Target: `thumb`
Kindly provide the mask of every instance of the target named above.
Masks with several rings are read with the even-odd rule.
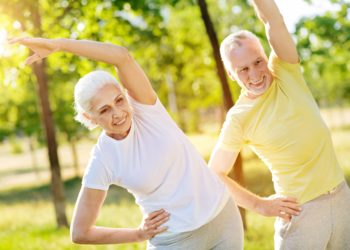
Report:
[[[26,59],[25,63],[26,65],[30,65],[35,62],[40,60],[44,58],[41,58],[39,54],[36,53],[32,55]]]

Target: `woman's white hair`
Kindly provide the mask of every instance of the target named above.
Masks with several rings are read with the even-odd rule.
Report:
[[[89,119],[84,114],[88,114],[91,110],[91,100],[97,93],[101,88],[108,84],[112,84],[120,88],[120,87],[116,79],[109,73],[101,70],[96,70],[98,71],[93,71],[81,77],[75,86],[74,91],[74,107],[76,112],[75,119],[86,127],[91,130],[98,126]]]
[[[222,42],[220,46],[220,55],[226,69],[228,69],[229,65],[229,55],[233,49],[240,47],[243,45],[243,40],[249,39],[256,42],[261,48],[263,51],[263,48],[258,37],[254,34],[251,32],[247,30],[241,30],[239,31],[231,34],[226,37]]]

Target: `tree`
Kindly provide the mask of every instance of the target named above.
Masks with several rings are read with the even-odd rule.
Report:
[[[60,168],[57,151],[57,146],[54,127],[48,94],[48,87],[47,76],[45,71],[46,63],[44,62],[32,64],[32,68],[37,80],[37,89],[40,102],[41,112],[41,116],[45,132],[48,149],[48,154],[50,163],[51,177],[51,188],[52,192],[57,224],[60,227],[68,227],[68,223],[65,210],[65,201],[63,188],[63,184],[61,178]],[[2,9],[6,9],[11,16],[12,19],[20,22],[23,29],[24,30],[31,33],[36,36],[42,36],[42,29],[41,18],[39,12],[39,6],[37,2],[29,2],[23,3],[16,1],[11,3],[5,2],[0,2]],[[30,19],[24,16],[30,12]],[[22,8],[21,12],[15,11]],[[31,27],[31,29],[27,27]]]
[[[342,106],[350,103],[346,97],[350,81],[349,64],[350,57],[348,52],[350,48],[350,22],[348,16],[350,9],[350,2],[341,1],[333,4],[338,5],[338,10],[333,12],[329,11],[324,14],[311,18],[302,18],[297,24],[295,34],[298,41],[298,50],[300,54],[305,72],[305,77],[319,105],[328,107],[333,106]]]
[[[218,78],[220,79],[222,89],[224,104],[224,108],[226,112],[234,105],[231,92],[228,83],[223,63],[220,56],[220,52],[218,39],[208,11],[207,5],[205,0],[197,0],[201,11],[202,18],[212,47],[213,52],[213,56],[215,60]],[[236,181],[243,186],[245,185],[243,171],[242,161],[241,154],[239,154],[230,174],[229,172],[229,177]],[[241,213],[243,221],[244,227],[245,228],[247,227],[246,222],[245,215],[245,211],[240,208]]]

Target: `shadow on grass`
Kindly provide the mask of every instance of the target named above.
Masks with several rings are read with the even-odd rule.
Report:
[[[51,201],[51,187],[47,184],[39,186],[22,188],[16,188],[0,192],[0,204],[8,205],[15,203],[28,202]],[[116,204],[124,201],[129,202],[134,202],[134,197],[122,188],[115,186],[111,186],[106,199],[105,204],[111,203]],[[78,195],[81,185],[81,178],[72,178],[64,182],[64,186],[66,202],[74,204]]]
[[[37,166],[36,169],[32,168],[25,167],[23,168],[8,169],[4,171],[1,171],[1,174],[0,179],[3,177],[19,175],[26,174],[30,174],[35,173],[35,170],[40,174],[48,171],[48,167],[44,166]],[[61,165],[61,169],[68,169],[73,167],[70,165]]]
[[[16,188],[0,192],[0,204],[8,205],[15,203],[28,202],[51,201],[51,194],[50,185],[44,185],[26,188]],[[253,192],[262,196],[268,196],[274,193],[273,185],[271,179],[271,173],[267,170],[265,171],[249,171],[249,173],[245,173],[246,187]],[[111,186],[106,199],[105,204],[117,204],[123,202],[134,202],[133,196],[124,189],[116,186]],[[66,202],[74,204],[78,195],[81,185],[81,178],[72,178],[64,182]],[[345,177],[348,184],[350,187],[350,172],[346,172]]]
[[[18,175],[32,173],[34,172],[33,168],[22,168],[20,169],[10,170],[6,171],[2,171],[1,173],[1,177],[4,177]],[[43,167],[39,167],[35,170],[37,170],[39,174],[42,173],[47,172],[47,168]]]

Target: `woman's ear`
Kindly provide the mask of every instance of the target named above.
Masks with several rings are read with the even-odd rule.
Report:
[[[85,112],[84,111],[83,115],[86,119],[90,120],[92,124],[93,123],[94,125],[98,124],[96,122],[92,117],[92,116]]]
[[[231,72],[230,70],[226,70],[227,73],[231,80],[236,81],[235,77],[234,76]]]

